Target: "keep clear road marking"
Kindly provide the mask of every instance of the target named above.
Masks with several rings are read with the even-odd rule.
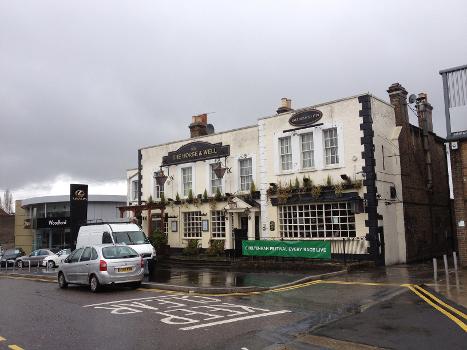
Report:
[[[128,315],[147,312],[162,316],[159,321],[168,325],[180,326],[179,330],[190,330],[209,327],[252,319],[262,317],[267,317],[292,312],[289,310],[273,310],[240,304],[223,302],[221,299],[212,297],[196,295],[172,294],[149,297],[132,299],[119,300],[94,304],[84,305],[83,308],[93,308],[97,310],[107,310],[113,315]]]

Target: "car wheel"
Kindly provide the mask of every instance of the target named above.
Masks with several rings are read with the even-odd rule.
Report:
[[[99,291],[100,289],[100,284],[97,277],[94,275],[92,275],[90,279],[90,284],[89,282],[91,292],[95,293]]]
[[[23,268],[23,263],[20,259],[20,261],[18,261],[17,266],[18,264],[18,268]]]
[[[63,289],[67,288],[68,284],[66,281],[65,277],[63,273],[59,273],[58,277],[58,281],[59,287]]]
[[[55,268],[55,264],[54,261],[51,260],[47,262],[47,265],[48,269],[52,269]]]

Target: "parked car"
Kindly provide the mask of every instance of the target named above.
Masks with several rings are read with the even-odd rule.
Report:
[[[45,257],[42,262],[42,266],[47,267],[50,269],[53,268],[58,267],[68,256],[71,252],[71,250],[69,249],[62,249],[56,253]]]
[[[51,255],[55,254],[50,250],[46,249],[39,249],[32,252],[28,255],[24,255],[16,259],[16,265],[20,268],[28,266],[39,266],[41,265],[44,258],[50,255]]]
[[[76,249],[86,246],[105,244],[124,244],[132,248],[141,255],[146,262],[152,262],[156,260],[156,252],[143,231],[142,231],[138,225],[127,223],[121,223],[117,224],[102,224],[81,226],[78,233]]]
[[[0,260],[0,266],[3,267],[6,265],[6,261],[9,260],[17,261],[15,260],[25,254],[22,248],[11,248],[13,249],[9,249],[5,250]]]
[[[58,272],[58,283],[61,288],[65,288],[70,284],[76,284],[89,285],[91,292],[97,292],[103,285],[118,284],[129,284],[135,287],[139,287],[144,276],[144,259],[132,248],[126,245],[104,244],[106,245],[95,245],[82,247],[77,249],[69,255],[59,267]]]

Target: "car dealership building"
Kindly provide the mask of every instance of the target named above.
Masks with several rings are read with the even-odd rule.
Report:
[[[70,221],[70,195],[62,195],[60,196],[47,196],[31,198],[16,201],[15,222],[15,247],[21,247],[27,253],[33,250],[42,248],[57,249],[71,247],[73,243],[71,238]],[[126,204],[126,197],[117,195],[90,195],[88,199],[87,210],[87,222],[112,221],[119,220],[119,213],[117,207]]]
[[[433,133],[431,109],[425,94],[419,94],[416,104],[419,126],[409,124],[406,90],[399,84],[392,84],[388,91],[390,103],[366,93],[294,110],[289,99],[282,99],[281,105],[273,115],[261,118],[253,125],[216,133],[204,114],[193,117],[189,126],[191,138],[138,149],[138,168],[127,171],[129,205],[142,208],[141,219],[146,233],[162,226],[168,237],[170,248],[183,248],[193,239],[199,240],[201,246],[206,249],[216,241],[222,241],[227,251],[241,248],[241,240],[281,240],[300,241],[321,240],[330,241],[332,254],[349,254],[384,264],[394,264],[433,256],[444,250],[451,237],[451,222],[447,165],[444,140]],[[142,205],[153,202],[165,204],[163,210],[146,211]]]

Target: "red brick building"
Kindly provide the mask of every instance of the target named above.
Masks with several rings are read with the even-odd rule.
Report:
[[[15,218],[14,214],[7,214],[4,210],[0,208],[0,245],[5,249],[14,247],[14,240],[15,242],[14,233],[14,222]]]
[[[417,109],[418,127],[409,123],[407,92],[400,84],[392,84],[388,90],[391,103],[395,108],[396,125],[400,128],[399,142],[402,188],[402,196],[404,200],[404,213],[406,236],[406,253],[408,262],[425,259],[440,255],[452,249],[453,245],[453,238],[451,226],[451,211],[447,157],[445,144],[446,140],[433,133],[432,112],[432,107],[428,102],[426,94],[421,93],[417,96],[415,107]]]
[[[467,217],[467,129],[467,65],[442,70],[438,73],[442,76],[445,108],[447,139],[449,141],[453,191],[454,199],[454,221],[456,241],[456,250],[458,251],[460,262],[462,266],[467,266],[467,231],[465,226]]]

